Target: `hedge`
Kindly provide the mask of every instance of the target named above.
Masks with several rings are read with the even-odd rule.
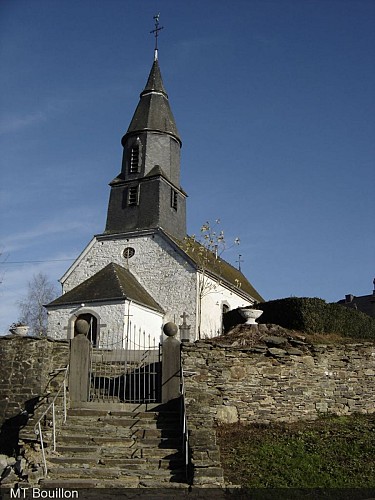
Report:
[[[291,297],[257,304],[256,307],[264,311],[262,315],[258,320],[258,323],[270,323],[277,324],[289,329],[293,329],[309,333],[335,333],[354,338],[369,339],[375,339],[375,319],[359,311],[334,303],[326,303],[323,299],[317,298],[307,298]]]

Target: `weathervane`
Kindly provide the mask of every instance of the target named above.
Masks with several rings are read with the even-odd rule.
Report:
[[[155,50],[154,55],[155,53],[154,59],[157,60],[158,56],[158,41],[159,31],[160,31],[165,28],[163,26],[159,28],[159,21],[160,13],[154,15],[153,18],[155,22],[155,29],[149,32],[152,34],[154,34],[155,38]]]

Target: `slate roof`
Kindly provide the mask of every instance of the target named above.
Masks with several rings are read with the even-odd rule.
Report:
[[[162,308],[127,269],[115,263],[110,263],[94,275],[83,282],[68,292],[59,297],[45,307],[51,307],[63,305],[116,300],[129,299],[157,311],[161,313],[165,312]]]
[[[258,302],[264,302],[263,298],[240,271],[224,260],[220,257],[216,258],[212,252],[207,252],[207,260],[205,264],[207,273],[213,275],[220,280],[224,281],[233,288],[240,292],[242,291],[249,295]],[[199,250],[202,245],[198,242],[189,242],[189,249],[184,241],[177,240],[168,235],[189,258],[193,261],[197,268],[201,267],[200,262],[202,258],[198,255]]]
[[[160,132],[169,134],[175,137],[181,143],[181,141],[171,109],[169,104],[168,97],[163,84],[159,65],[157,60],[155,60],[152,67],[144,90],[140,95],[140,100],[134,114],[128,129],[122,141],[123,143],[127,135],[136,133],[147,130]]]

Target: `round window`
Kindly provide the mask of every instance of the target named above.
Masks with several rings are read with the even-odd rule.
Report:
[[[131,247],[128,247],[124,249],[123,253],[123,257],[126,259],[128,259],[134,256],[135,252],[135,249]]]

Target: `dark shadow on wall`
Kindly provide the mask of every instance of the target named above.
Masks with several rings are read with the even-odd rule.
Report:
[[[34,413],[36,405],[39,403],[41,397],[37,396],[25,402],[24,409],[20,413],[15,416],[5,420],[0,430],[0,454],[4,454],[8,456],[17,456],[19,453],[19,434],[21,429],[25,427],[29,419]]]
[[[240,314],[238,307],[237,309],[231,310],[223,314],[223,321],[224,333],[226,333],[236,326],[240,324],[246,323],[246,319]]]

